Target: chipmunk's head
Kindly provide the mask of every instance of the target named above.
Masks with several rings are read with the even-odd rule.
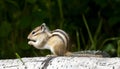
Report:
[[[45,33],[49,30],[48,29],[45,23],[43,23],[43,24],[37,27],[29,34],[27,38],[29,39],[29,40],[28,44],[31,45],[32,45],[37,48],[41,48],[45,43],[48,37],[49,36]]]

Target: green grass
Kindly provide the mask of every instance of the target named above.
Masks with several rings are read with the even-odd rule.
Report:
[[[15,53],[16,57],[23,63],[23,66],[25,64],[18,53]]]
[[[84,14],[82,15],[84,23],[88,33],[90,41],[91,41],[91,45],[90,49],[96,49],[95,42],[92,36],[91,32],[87,23],[87,21]]]
[[[120,39],[118,40],[117,41],[118,46],[117,49],[117,56],[120,57]]]
[[[60,17],[61,21],[60,19],[60,27],[62,30],[64,21],[64,16],[62,6],[62,0],[57,0],[58,2],[59,9]]]

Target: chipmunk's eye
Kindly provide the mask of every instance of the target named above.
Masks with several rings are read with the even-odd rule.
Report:
[[[33,34],[35,34],[34,30],[32,33]]]

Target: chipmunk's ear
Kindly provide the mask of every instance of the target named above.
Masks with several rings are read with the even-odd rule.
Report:
[[[47,28],[46,24],[44,23],[39,27],[41,28],[41,32],[44,32]]]

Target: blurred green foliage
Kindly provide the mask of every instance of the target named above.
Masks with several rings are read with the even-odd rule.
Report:
[[[49,51],[44,51],[38,50],[27,44],[27,36],[33,28],[40,25],[44,22],[46,23],[48,27],[52,30],[58,28],[60,28],[64,30],[69,34],[71,38],[71,42],[70,51],[87,50],[99,50],[106,51],[112,56],[120,56],[120,10],[119,8],[120,4],[120,0],[0,0],[0,31],[1,29],[0,38],[0,58],[16,58],[16,53],[23,57],[42,56],[49,53]]]

